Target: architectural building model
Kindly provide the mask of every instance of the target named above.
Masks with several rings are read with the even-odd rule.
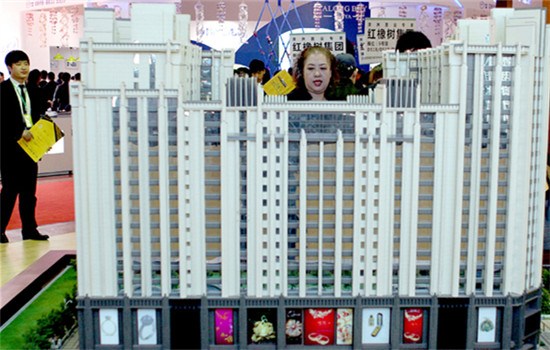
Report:
[[[456,40],[410,54],[386,53],[383,64],[385,79],[370,96],[352,96],[342,102],[287,102],[285,96],[266,96],[253,79],[233,77],[233,52],[204,51],[189,42],[189,16],[176,14],[174,5],[133,4],[131,20],[116,20],[112,10],[85,9],[85,34],[81,44],[82,83],[72,85],[79,308],[81,347],[86,348],[153,346],[157,348],[177,348],[306,347],[312,344],[342,348],[444,348],[460,344],[464,348],[517,348],[538,342],[549,107],[549,30],[542,10],[494,9],[487,27],[471,20],[460,22]]]

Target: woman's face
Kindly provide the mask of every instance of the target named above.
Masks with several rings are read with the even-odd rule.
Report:
[[[311,95],[313,100],[325,100],[324,94],[330,82],[332,74],[329,60],[323,53],[317,52],[313,52],[305,59],[304,63],[303,74],[305,86],[307,90]]]

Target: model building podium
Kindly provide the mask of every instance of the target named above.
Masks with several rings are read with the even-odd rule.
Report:
[[[543,10],[493,9],[490,26],[478,26],[475,20],[460,21],[456,40],[411,54],[384,53],[384,83],[368,96],[350,96],[346,102],[287,102],[285,96],[266,96],[253,78],[233,78],[234,52],[202,51],[189,40],[190,16],[176,14],[174,5],[132,4],[132,20],[115,20],[112,10],[85,9],[85,36],[81,43],[82,84],[72,85],[78,276],[80,343],[82,348],[157,348],[298,348],[316,346],[343,348],[519,348],[537,344],[540,318],[549,85],[549,31]]]

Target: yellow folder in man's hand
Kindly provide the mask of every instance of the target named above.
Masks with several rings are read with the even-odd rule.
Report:
[[[30,141],[26,141],[22,138],[17,142],[29,156],[37,163],[51,148],[56,142],[64,136],[63,132],[49,117],[43,117],[31,127],[30,131],[33,137]]]

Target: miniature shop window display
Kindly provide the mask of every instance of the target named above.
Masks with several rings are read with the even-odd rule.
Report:
[[[424,342],[424,332],[425,310],[421,308],[408,308],[403,310],[403,344],[419,344]]]
[[[322,345],[353,345],[353,309],[349,308],[327,309],[322,309],[287,309],[285,323],[285,337],[287,345]]]
[[[277,314],[276,309],[267,309],[263,308],[261,309],[249,309],[247,318],[248,324],[248,344],[276,344],[276,336]]]
[[[156,310],[152,309],[138,309],[136,313],[137,325],[137,337],[139,345],[152,345],[157,344],[157,338],[158,334],[157,329],[157,317]]]
[[[120,343],[119,326],[119,314],[117,309],[99,309],[99,327],[100,345],[116,345]]]
[[[336,333],[336,345],[352,345],[353,341],[353,309],[349,308],[339,308],[337,310]]]
[[[303,309],[287,309],[286,312],[285,330],[285,334],[286,344],[291,345],[301,345],[303,341],[303,330],[304,332],[303,323]]]
[[[335,311],[334,309],[314,308],[305,310],[305,336],[304,345],[333,345],[335,341],[334,337],[335,321]]]
[[[236,318],[233,309],[227,308],[214,309],[214,315],[215,345],[231,345],[235,344],[235,322]]]
[[[478,310],[478,315],[477,338],[477,342],[482,343],[491,343],[496,342],[497,316],[497,307],[480,307]]]
[[[362,310],[362,344],[388,344],[390,340],[390,316],[391,312],[390,308],[366,308]]]

